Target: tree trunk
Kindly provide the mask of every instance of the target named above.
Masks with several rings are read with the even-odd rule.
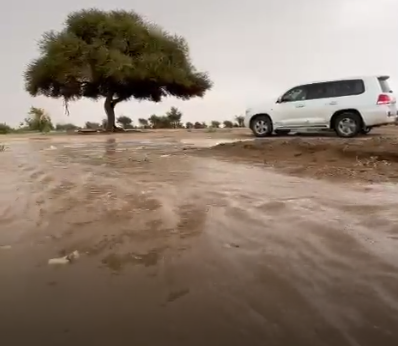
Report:
[[[115,125],[115,114],[114,107],[115,109],[115,104],[113,101],[113,97],[112,95],[108,95],[105,100],[104,107],[107,117],[107,122],[106,131],[109,132],[113,132],[116,126]]]
[[[115,108],[116,104],[123,100],[119,99],[113,99],[113,94],[112,96],[111,94],[107,96],[105,100],[104,107],[107,117],[107,122],[106,131],[109,132],[122,132],[125,130],[121,128],[120,128],[115,125]]]

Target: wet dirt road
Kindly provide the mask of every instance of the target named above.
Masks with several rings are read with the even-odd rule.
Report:
[[[397,188],[393,185],[334,184],[291,177],[260,168],[185,155],[174,142],[131,142],[110,140],[106,143],[51,143],[45,141],[28,141],[11,143],[8,150],[0,154],[0,338],[3,345],[124,345],[128,344],[173,346],[182,345],[284,345],[306,346],[339,345],[398,345],[398,212]],[[73,263],[57,267],[48,265],[48,259],[78,250],[82,257]]]

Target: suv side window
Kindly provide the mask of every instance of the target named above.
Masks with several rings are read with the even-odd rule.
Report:
[[[308,89],[307,100],[319,99],[326,98],[335,97],[335,89],[334,82],[326,82],[324,83],[317,83],[311,84],[307,86]]]
[[[286,92],[281,98],[281,102],[283,103],[288,102],[292,102],[305,100],[307,95],[307,91],[306,86],[298,86]]]
[[[334,82],[335,86],[336,97],[340,97],[349,96],[359,95],[365,92],[365,88],[363,80],[357,79],[359,80],[346,80]]]
[[[316,83],[308,85],[308,89],[307,100],[327,98],[339,97],[359,95],[365,92],[364,82],[361,80],[343,80],[341,81],[337,81],[321,83]]]

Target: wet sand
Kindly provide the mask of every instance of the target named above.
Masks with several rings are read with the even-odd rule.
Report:
[[[6,152],[0,153],[0,336],[3,345],[130,345],[293,345],[304,346],[337,345],[386,346],[398,344],[398,225],[398,188],[392,184],[366,184],[362,179],[334,182],[282,174],[279,170],[252,164],[238,155],[229,160],[219,160],[221,154],[214,149],[193,149],[193,144],[203,146],[217,143],[217,135],[137,135],[127,136],[52,138],[48,140],[9,140]],[[81,257],[68,265],[48,266],[48,260],[78,250]],[[233,140],[235,133],[220,137]]]

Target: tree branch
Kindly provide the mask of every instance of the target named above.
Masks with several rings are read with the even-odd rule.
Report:
[[[123,101],[124,99],[120,97],[115,99],[114,100],[113,98],[111,102],[113,106],[114,106],[119,103]]]

